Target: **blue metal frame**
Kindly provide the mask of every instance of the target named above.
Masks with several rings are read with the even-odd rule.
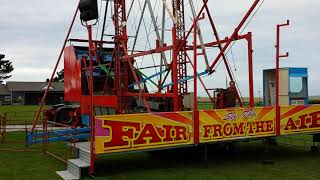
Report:
[[[161,74],[162,74],[168,71],[169,70],[164,70],[162,71],[161,71],[155,74],[140,80],[139,83],[142,83],[152,79],[153,78],[160,75]],[[137,84],[135,83],[133,83],[128,86],[129,88],[134,86],[135,85]]]
[[[184,82],[190,80],[194,78],[194,76],[189,76],[183,79],[181,79],[177,82],[179,83]],[[198,73],[198,77],[200,77],[204,75],[208,74],[208,71],[203,71],[205,72]],[[169,83],[169,84],[164,85],[160,88],[164,89],[165,88],[173,85],[173,83]]]
[[[90,136],[90,128],[78,128],[74,129],[70,129],[53,131],[47,133],[43,132],[32,133],[28,133],[26,138],[28,146],[29,145],[36,144],[45,142],[44,141],[44,136],[48,136],[47,142],[53,142],[64,141],[77,140],[88,139]],[[41,138],[39,139],[34,139],[36,138]],[[55,137],[50,137],[50,136],[54,136]]]

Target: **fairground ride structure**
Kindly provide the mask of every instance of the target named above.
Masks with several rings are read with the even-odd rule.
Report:
[[[160,1],[140,0],[117,0],[101,2],[101,10],[104,15],[98,18],[97,0],[80,0],[69,29],[55,67],[39,108],[38,115],[40,114],[58,66],[64,54],[65,102],[80,104],[79,108],[74,115],[81,119],[82,125],[90,127],[89,149],[90,157],[90,172],[94,173],[94,162],[96,154],[104,154],[143,150],[152,150],[166,148],[175,148],[224,141],[268,137],[297,133],[316,132],[320,130],[320,106],[302,106],[280,107],[278,101],[275,107],[254,107],[252,32],[243,34],[245,28],[264,2],[263,0],[254,0],[250,7],[228,38],[220,39],[218,31],[208,4],[210,0],[173,0],[169,2],[165,0]],[[246,40],[248,55],[248,76],[249,106],[245,108],[238,89],[235,85],[233,94],[226,90],[208,88],[202,77],[207,76],[213,78],[218,64],[222,62],[225,66],[230,81],[236,81],[227,58],[226,54],[235,41]],[[79,10],[81,21],[88,31],[88,39],[70,39],[70,34]],[[213,109],[200,111],[197,106],[198,88],[198,81],[209,98]],[[236,97],[239,107],[227,108],[224,100],[231,95]],[[93,28],[97,22],[102,25],[100,40],[93,40]],[[39,120],[37,115],[30,136]],[[144,50],[137,50],[139,43],[143,44]],[[75,45],[76,43],[89,44],[85,46]],[[197,3],[200,8],[196,10],[194,3]],[[190,19],[186,18],[187,13],[191,14]],[[68,40],[72,44],[66,48]],[[211,32],[203,33],[205,28]],[[206,20],[206,26],[200,23]],[[211,49],[215,49],[217,53],[212,53]],[[141,35],[145,29],[146,36]],[[133,27],[128,31],[130,23]],[[282,56],[277,53],[277,59]],[[146,26],[146,21],[151,22]]]

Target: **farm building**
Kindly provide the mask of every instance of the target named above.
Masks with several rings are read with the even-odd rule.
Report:
[[[45,82],[26,82],[8,81],[5,85],[1,85],[0,88],[0,100],[1,104],[14,104],[31,105],[35,105],[39,104],[46,88],[47,88],[47,83]],[[46,103],[51,105],[54,104],[62,103],[63,102],[64,92],[64,83],[58,82],[54,82],[50,87],[50,89]]]

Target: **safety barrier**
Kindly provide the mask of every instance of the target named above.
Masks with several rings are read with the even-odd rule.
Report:
[[[7,120],[7,116],[5,112],[4,114],[0,114],[0,144],[3,144],[4,143],[6,128]]]
[[[0,114],[0,151],[26,152],[37,152],[41,151],[41,147],[40,149],[39,146],[30,148],[27,147],[26,136],[27,133],[31,126],[29,122],[27,122],[33,118],[34,118],[34,112],[8,112]],[[37,131],[41,131],[43,129],[37,126]]]
[[[27,134],[27,141],[28,145],[33,146],[37,146],[35,145],[43,143],[43,153],[48,156],[50,156],[56,159],[61,161],[67,165],[67,160],[77,157],[76,143],[80,141],[84,141],[90,137],[90,128],[76,128],[69,125],[59,123],[45,120],[44,118],[43,123],[43,132],[35,132]]]
[[[89,138],[90,128],[70,128],[72,129],[53,130],[46,133],[47,132],[28,133],[27,136],[27,144],[30,145],[36,144],[43,143],[44,139],[46,139],[46,142],[51,143],[51,142],[68,141],[72,141],[81,140]]]
[[[6,111],[7,119],[7,125],[32,125],[33,122],[35,118],[37,111],[8,111],[7,113]],[[39,115],[39,117],[42,121],[44,115],[43,111],[41,111]],[[40,124],[43,122],[39,121],[39,125]],[[29,130],[29,127],[28,128]]]

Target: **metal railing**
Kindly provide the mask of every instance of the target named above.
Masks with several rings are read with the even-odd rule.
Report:
[[[36,115],[35,111],[12,111],[0,114],[0,151],[25,152],[43,152],[43,154],[53,157],[67,164],[68,159],[76,157],[76,144],[79,140],[84,139],[89,137],[90,128],[76,128],[70,125],[51,121],[48,121],[45,117],[43,112],[40,113],[40,118],[32,133],[31,130],[33,126],[33,122]]]
[[[35,111],[8,111],[10,112],[6,112],[7,116],[7,125],[32,125],[33,122],[37,112]],[[41,120],[42,120],[44,116],[44,112],[42,111],[39,116]],[[43,122],[39,121],[38,124],[40,124]]]
[[[29,111],[28,113],[24,112],[8,112],[0,114],[0,151],[26,152],[34,152],[34,151],[38,152],[40,151],[38,147],[30,148],[28,148],[26,140],[26,136],[28,132],[28,129],[30,129],[30,124],[27,120],[34,118],[34,113],[33,113]],[[40,130],[38,127],[37,131]]]
[[[58,144],[60,142],[50,142],[51,137],[52,138],[57,138],[62,137],[66,139],[70,139],[70,134],[66,133],[55,133],[55,131],[60,130],[67,130],[71,128],[70,126],[63,124],[50,121],[44,120],[43,127],[44,136],[43,137],[43,152],[44,154],[52,157],[60,161],[61,161],[67,165],[67,160],[71,158],[76,157],[76,152],[75,141],[70,143],[72,144],[69,149],[69,147],[65,145],[62,146]],[[52,127],[57,127],[53,130]]]
[[[4,114],[0,114],[0,144],[3,144],[5,139],[6,128],[7,124],[7,116],[5,112]]]
[[[89,138],[89,134],[90,130],[89,128],[79,128],[64,124],[50,121],[45,120],[44,118],[43,125],[43,134],[42,138],[43,144],[43,153],[50,156],[55,158],[67,164],[68,159],[72,159],[76,157],[77,157],[77,152],[76,143],[80,141],[79,140],[87,138]],[[66,144],[63,142],[67,142]]]

